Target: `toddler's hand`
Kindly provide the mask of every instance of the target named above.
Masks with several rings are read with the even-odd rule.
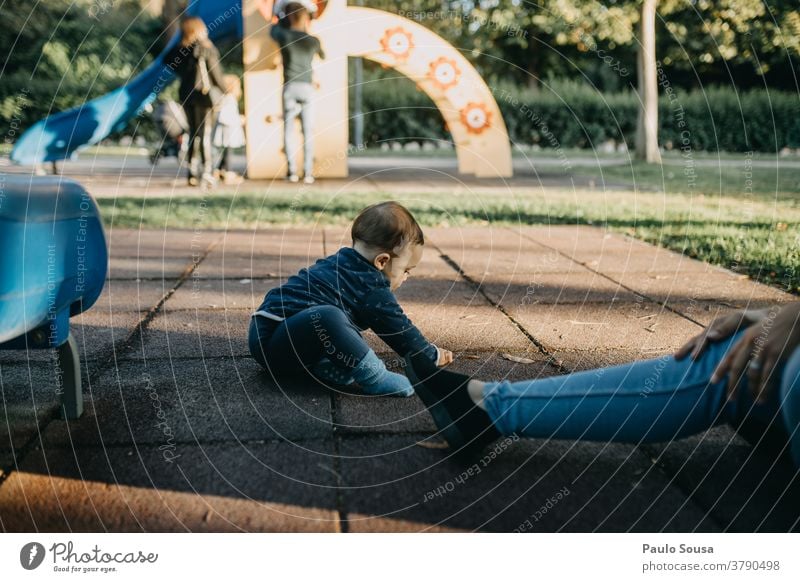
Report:
[[[437,366],[440,367],[446,366],[454,361],[454,357],[452,351],[442,349],[437,347],[438,355]]]

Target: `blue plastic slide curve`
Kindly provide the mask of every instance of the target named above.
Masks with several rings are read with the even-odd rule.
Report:
[[[152,64],[126,85],[75,108],[55,114],[39,121],[27,130],[16,142],[10,156],[12,161],[19,164],[34,164],[71,158],[81,149],[99,142],[113,132],[119,131],[166,87],[175,79],[174,73],[164,61],[165,55],[178,41],[179,35],[175,35]],[[191,0],[187,10],[188,14],[201,17],[207,23],[210,38],[215,42],[229,38],[242,39],[243,24],[240,0]]]
[[[0,349],[23,349],[32,343],[32,347],[58,347],[66,341],[69,331],[69,318],[90,308],[98,298],[104,286],[108,260],[106,241],[98,207],[89,193],[78,183],[62,177],[38,177],[27,175],[0,174],[3,202],[0,206],[0,247],[3,251],[0,272]],[[42,331],[38,340],[12,342],[37,328]]]

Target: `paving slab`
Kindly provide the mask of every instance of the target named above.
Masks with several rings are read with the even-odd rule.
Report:
[[[130,279],[163,280],[171,283],[183,275],[193,264],[191,258],[135,257],[110,255],[107,275],[107,279],[111,280],[120,279]]]
[[[436,432],[436,427],[419,398],[415,396],[408,398],[380,398],[363,395],[349,394],[338,394],[336,402],[335,420],[338,434],[365,433],[410,433],[431,434]],[[556,374],[557,370],[548,364],[547,358],[540,353],[531,349],[512,353],[530,363],[521,363],[509,360],[496,353],[474,352],[459,352],[455,354],[455,361],[446,369],[486,380],[508,380],[513,381],[550,376]]]
[[[710,514],[723,530],[734,532],[779,532],[800,531],[800,471],[793,466],[787,457],[776,458],[771,451],[755,449],[729,426],[721,426],[701,434],[668,443],[649,446],[659,463],[681,490],[688,493],[696,502],[709,509]]]
[[[71,329],[78,344],[82,360],[92,360],[100,356],[105,356],[110,352],[120,355],[124,352],[118,352],[117,348],[120,344],[124,344],[125,340],[143,319],[143,314],[137,312],[90,310],[71,319]]]
[[[161,300],[173,287],[173,282],[164,279],[154,280],[119,280],[111,279],[106,282],[101,294],[92,308],[92,311],[102,311],[116,313],[132,311],[148,311],[156,306]]]
[[[568,256],[584,261],[596,259],[610,252],[627,252],[636,247],[647,248],[647,244],[632,238],[609,232],[601,228],[584,225],[557,225],[553,226],[543,226],[509,227],[514,232],[534,243],[557,250]]]
[[[247,332],[253,309],[189,310],[171,310],[166,306],[150,323],[138,343],[122,357],[129,359],[156,359],[199,358],[233,356],[248,356]]]
[[[607,304],[619,301],[628,302],[636,301],[636,295],[618,283],[601,275],[590,272],[584,273],[554,273],[532,274],[517,273],[512,275],[488,275],[480,280],[481,288],[492,301],[512,310],[518,307],[540,304],[571,304],[600,303]]]
[[[450,256],[472,279],[481,282],[490,277],[519,275],[537,276],[558,273],[585,275],[586,269],[580,264],[552,251],[537,249],[525,250],[518,254],[513,251],[500,251],[493,249],[489,251],[469,252],[461,259]]]
[[[0,440],[0,464],[8,474],[0,486],[0,522],[7,530],[80,531],[337,531],[342,510],[350,531],[717,531],[786,531],[797,527],[797,477],[723,427],[667,445],[636,446],[522,440],[506,446],[481,471],[458,481],[465,469],[449,461],[430,417],[418,399],[373,398],[304,381],[274,382],[249,356],[246,339],[250,313],[283,277],[350,242],[347,228],[314,229],[111,231],[111,278],[95,308],[71,320],[90,374],[85,376],[86,413],[78,422],[49,421],[38,440],[37,416],[51,416],[59,402],[52,394],[50,352],[0,352],[6,440]],[[731,273],[625,237],[588,226],[506,227],[426,228],[429,247],[413,277],[397,293],[401,306],[429,338],[457,355],[451,369],[485,380],[534,378],[666,355],[716,317],[741,306],[759,307],[795,298]],[[154,305],[177,285],[181,276],[186,277],[138,336],[130,333]],[[401,362],[372,333],[365,334],[393,371]],[[182,455],[173,464],[165,460],[165,449]],[[543,354],[529,336],[542,344],[552,359]],[[459,266],[472,281],[460,278]],[[445,495],[430,494],[445,486]]]
[[[781,299],[776,301],[749,301],[746,306],[742,307],[734,305],[729,305],[723,302],[703,301],[680,302],[666,301],[664,303],[668,308],[686,317],[696,321],[704,327],[711,323],[715,319],[740,310],[744,308],[751,309],[762,309],[771,307],[777,304],[783,304],[788,301]],[[792,295],[792,300],[797,300]]]
[[[59,383],[55,361],[24,364],[0,363],[0,394],[2,398],[2,408],[0,408],[0,469],[7,470],[15,466],[16,452],[30,440],[38,435],[40,428],[55,412],[60,404]]]
[[[443,349],[472,351],[477,350],[523,350],[531,345],[530,340],[516,328],[508,318],[496,309],[489,306],[437,306],[432,310],[418,304],[408,302],[404,304],[404,309],[409,317],[428,339]],[[379,351],[387,351],[385,346]]]
[[[222,249],[229,251],[244,252],[248,255],[252,253],[271,252],[277,249],[292,249],[292,252],[299,251],[310,256],[322,253],[326,228],[318,227],[311,228],[290,226],[285,228],[281,227],[267,227],[255,229],[231,229],[225,230],[215,244],[215,251]]]
[[[39,450],[27,457],[18,471],[14,471],[0,488],[0,522],[6,532],[109,531],[113,532],[254,531],[336,531],[338,527],[335,486],[330,443],[317,445],[327,453],[310,453],[289,443],[252,443],[180,446],[171,458],[155,447],[118,447]]]
[[[234,254],[226,254],[210,253],[207,258],[198,265],[193,276],[197,278],[208,279],[224,279],[265,278],[287,278],[295,274],[301,269],[308,267],[319,259],[321,255],[308,256],[301,254],[292,254],[287,252],[282,254],[264,255],[253,257]]]
[[[490,304],[484,297],[469,284],[438,279],[414,278],[405,283],[397,292],[397,298],[405,313],[430,341],[445,349],[456,350],[501,350],[526,349],[530,344],[529,339],[517,329],[508,318]],[[363,334],[371,347],[378,353],[389,353],[390,349],[370,330]]]
[[[388,398],[365,395],[340,393],[337,397],[336,410],[336,428],[338,434],[367,433],[420,433],[420,439],[436,432],[436,426],[420,399],[416,396],[405,398]]]
[[[606,304],[587,303],[580,305],[555,305],[541,304],[521,306],[509,312],[530,334],[551,350],[636,349],[647,351],[663,348],[677,348],[702,330],[700,326],[673,312],[650,302],[643,301],[638,303],[623,303],[619,302]]]
[[[141,363],[129,360],[107,371],[88,388],[84,415],[77,421],[51,423],[44,432],[45,444],[59,447],[71,442],[76,446],[101,446],[125,444],[163,446],[169,442],[198,443],[213,441],[234,441],[278,438],[295,441],[331,436],[330,393],[318,386],[287,381],[276,383],[251,359],[216,358],[205,360],[182,360]]]
[[[107,231],[109,253],[111,257],[160,258],[172,258],[189,259],[199,253],[204,252],[206,248],[221,239],[220,233],[212,231],[137,229],[126,229],[112,228]]]
[[[468,307],[486,306],[491,305],[473,286],[461,280],[448,280],[436,278],[420,278],[412,277],[395,292],[398,302],[402,305],[412,304],[426,306],[435,309],[443,306]]]
[[[191,277],[180,286],[167,301],[166,308],[170,310],[193,309],[245,309],[252,312],[260,305],[268,291],[284,283],[286,279],[254,279],[246,278],[208,279]]]
[[[473,279],[480,281],[489,275],[497,275],[578,272],[585,272],[585,268],[557,251],[541,247],[505,229],[493,229],[491,233],[482,235],[470,229],[459,236],[443,236],[438,230],[434,235],[434,241],[438,249]]]
[[[645,349],[640,348],[632,349],[613,349],[557,350],[554,354],[554,359],[565,371],[572,372],[614,366],[637,361],[657,358],[674,353],[674,348],[662,347],[661,348]]]
[[[529,241],[508,230],[495,228],[486,233],[475,232],[471,229],[456,236],[442,234],[438,230],[432,237],[437,248],[441,253],[460,266],[462,270],[474,279],[481,279],[487,275],[511,274],[518,273],[525,274],[571,272],[584,272],[585,268],[554,250],[544,248]]]
[[[588,268],[612,276],[624,273],[655,272],[660,273],[671,272],[695,273],[699,274],[724,271],[721,267],[717,267],[660,247],[647,246],[643,247],[639,244],[631,244],[630,249],[622,250],[605,251],[601,253],[593,253],[586,251],[575,253],[573,259]]]
[[[78,345],[81,359],[83,363],[96,361],[99,356],[105,357],[114,352],[116,346],[124,342],[131,332],[141,320],[144,314],[136,311],[116,311],[97,309],[91,309],[70,319],[70,329]],[[54,350],[1,350],[0,355],[0,363],[52,362]]]
[[[631,272],[621,273],[615,277],[621,284],[658,302],[723,301],[727,304],[742,308],[747,307],[751,302],[759,303],[770,302],[774,303],[790,301],[792,296],[779,290],[756,282],[743,275],[720,269],[711,269],[707,272],[699,273],[667,271],[642,273]]]
[[[412,271],[412,281],[417,279],[426,278],[455,282],[463,280],[456,269],[448,262],[443,258],[438,249],[426,245],[426,247],[421,260],[417,267]]]
[[[196,269],[195,277],[212,279],[261,278],[267,277],[278,278],[285,278],[310,265],[323,256],[323,235],[321,229],[269,229],[256,232],[226,232]]]
[[[715,523],[705,517],[705,512],[689,501],[657,471],[646,457],[631,447],[620,445],[522,440],[501,440],[485,451],[470,476],[468,469],[447,459],[444,451],[423,446],[406,436],[347,437],[341,444],[342,468],[347,515],[356,518],[347,524],[350,531],[382,531],[393,528],[399,519],[404,530],[425,531],[430,527],[483,531],[510,532],[517,530],[545,532],[564,531],[716,531]]]
[[[488,223],[484,225],[457,226],[445,228],[426,228],[426,235],[437,247],[448,250],[463,249],[481,249],[488,250],[492,249],[515,250],[519,251],[530,246],[527,241],[523,241],[517,229],[503,225]]]
[[[324,234],[322,229],[290,228],[286,229],[276,228],[269,228],[256,231],[225,231],[209,253],[209,257],[218,257],[252,259],[275,257],[302,257],[309,265],[325,254],[323,242]]]

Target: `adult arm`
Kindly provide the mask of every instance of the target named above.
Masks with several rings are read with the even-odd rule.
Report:
[[[800,344],[800,302],[779,306],[775,306],[767,310],[766,316],[749,327],[742,337],[729,351],[720,363],[712,376],[713,383],[728,375],[728,395],[732,394],[736,388],[741,377],[747,376],[749,388],[756,402],[763,402],[766,398],[768,389],[780,380],[780,372],[786,361]]]
[[[769,388],[780,378],[780,370],[785,361],[800,344],[800,301],[782,306],[776,306],[761,310],[748,310],[735,313],[716,320],[702,333],[691,340],[676,353],[676,358],[680,359],[691,353],[694,358],[698,357],[709,342],[721,341],[744,327],[746,332],[732,347],[717,367],[711,379],[712,383],[728,376],[728,396],[733,394],[741,378],[746,375],[749,388],[757,402],[764,401]]]
[[[207,65],[212,84],[217,86],[221,90],[225,91],[224,72],[220,61],[218,49],[213,44],[206,50],[206,57]]]
[[[676,352],[675,356],[679,361],[690,354],[693,360],[698,358],[710,343],[719,342],[733,335],[741,329],[761,321],[767,315],[768,309],[758,310],[740,310],[717,318],[700,333],[692,338]]]

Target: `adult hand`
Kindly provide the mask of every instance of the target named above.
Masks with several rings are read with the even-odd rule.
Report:
[[[772,307],[761,321],[750,326],[740,340],[736,343],[718,366],[710,380],[715,383],[728,374],[728,397],[731,397],[741,377],[747,375],[749,388],[756,402],[764,402],[768,393],[768,389],[779,377],[780,364],[800,345],[800,301],[780,307]]]
[[[688,341],[675,354],[675,359],[680,360],[689,355],[695,360],[700,356],[710,343],[721,341],[733,335],[743,327],[751,325],[761,320],[766,316],[767,310],[742,310],[717,318],[702,332]]]
[[[454,361],[454,356],[451,351],[442,349],[437,347],[438,355],[437,366],[440,367],[446,366]]]

